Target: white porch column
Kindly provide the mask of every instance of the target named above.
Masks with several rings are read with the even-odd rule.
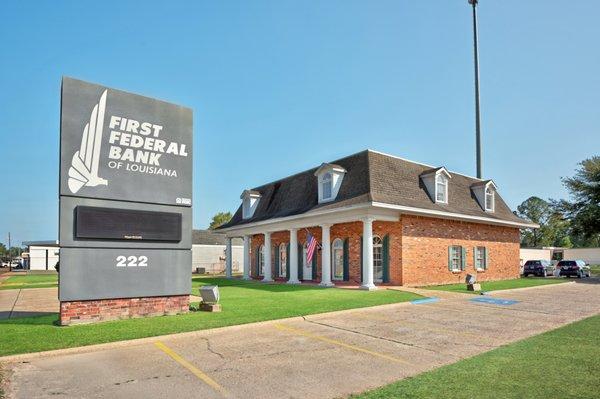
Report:
[[[297,233],[297,229],[293,228],[294,229],[290,229],[290,253],[289,255],[290,277],[287,284],[299,284],[300,282],[298,279],[298,248]]]
[[[326,224],[321,225],[322,231],[322,257],[321,261],[322,267],[322,274],[320,286],[327,287],[333,286],[331,279],[331,255],[330,251],[331,247],[330,242],[330,226],[332,225]]]
[[[264,251],[263,255],[264,259],[264,277],[262,282],[273,282],[271,268],[271,233],[267,231],[264,235]]]
[[[243,278],[245,280],[249,280],[251,279],[250,274],[250,236],[246,235],[243,238],[243,273],[244,271]]]
[[[375,290],[374,279],[373,250],[373,246],[372,223],[374,219],[371,217],[367,217],[362,220],[363,224],[363,269],[362,273],[363,277],[363,282],[360,289],[369,290]]]
[[[226,278],[229,278],[228,279],[232,277],[232,238],[227,236],[226,241]]]

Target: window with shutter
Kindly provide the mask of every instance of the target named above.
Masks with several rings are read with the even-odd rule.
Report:
[[[487,249],[488,248],[479,246],[474,248],[474,265],[476,270],[486,270],[487,268]]]
[[[451,271],[459,271],[464,270],[465,265],[465,261],[464,257],[465,257],[464,249],[460,246],[450,246],[448,252],[448,269]]]

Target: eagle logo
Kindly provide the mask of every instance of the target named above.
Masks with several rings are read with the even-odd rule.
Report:
[[[72,161],[68,173],[68,187],[73,194],[77,193],[83,186],[94,187],[100,185],[108,185],[107,180],[99,177],[98,172],[99,161],[103,131],[107,91],[106,89],[102,94],[98,103],[94,107],[91,113],[89,122],[84,127],[80,149],[73,155]]]

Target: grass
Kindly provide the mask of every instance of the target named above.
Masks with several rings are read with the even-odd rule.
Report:
[[[600,265],[590,265],[590,269],[592,276],[600,276]]]
[[[209,278],[195,277],[193,281],[193,293],[197,294],[199,285],[210,284],[219,284],[223,311],[219,313],[193,312],[183,315],[133,319],[78,326],[62,327],[57,326],[58,315],[51,315],[4,320],[0,321],[0,356],[81,346],[175,333],[198,330],[340,310],[407,301],[421,297],[412,293],[389,290],[381,290],[373,292],[343,289],[326,289],[305,285],[295,286],[280,284],[275,285],[218,278]]]
[[[544,398],[595,398],[599,397],[600,373],[600,316],[599,315],[478,355],[441,368],[412,377],[354,397],[360,399],[406,398]]]
[[[482,291],[493,291],[538,286],[543,285],[564,283],[569,281],[571,281],[565,278],[546,278],[524,277],[519,279],[501,280],[497,281],[481,282]],[[453,284],[422,287],[426,289],[475,294],[479,292],[468,291],[465,283],[460,283],[458,284]]]
[[[58,285],[58,274],[26,274],[24,275],[12,276],[0,283],[0,290],[13,289],[42,288],[55,287]]]

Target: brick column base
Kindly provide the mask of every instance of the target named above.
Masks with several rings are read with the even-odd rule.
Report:
[[[187,313],[189,310],[189,295],[181,295],[177,296],[151,297],[93,300],[60,302],[60,325],[66,325],[92,323],[102,321],[178,314]]]

